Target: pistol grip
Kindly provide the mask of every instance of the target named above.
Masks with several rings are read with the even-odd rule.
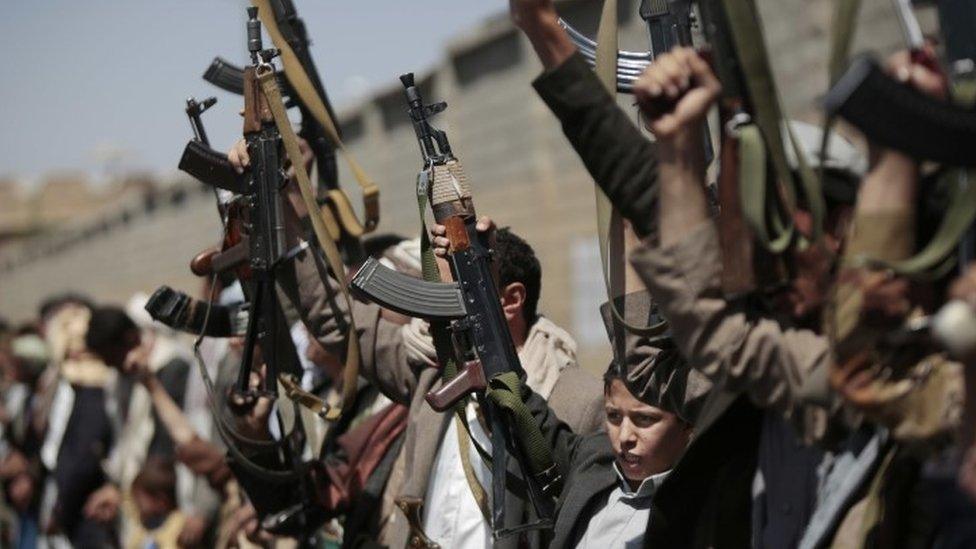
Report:
[[[193,258],[190,263],[190,269],[194,275],[202,277],[211,275],[213,272],[213,259],[219,252],[217,248],[211,247],[200,252],[195,256]]]
[[[453,406],[465,396],[477,391],[483,391],[488,387],[480,361],[473,360],[464,363],[458,375],[443,385],[439,389],[430,391],[425,397],[429,405],[438,412],[443,412]]]

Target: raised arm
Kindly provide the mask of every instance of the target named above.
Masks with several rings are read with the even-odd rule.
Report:
[[[640,236],[647,236],[654,227],[647,213],[655,208],[657,199],[654,145],[640,133],[629,115],[622,110],[606,90],[558,23],[558,17],[551,0],[510,0],[510,8],[514,22],[528,37],[546,70],[533,84],[538,94],[562,124],[563,132],[595,181]]]
[[[660,198],[659,241],[646,240],[644,246],[631,255],[632,262],[671,325],[674,341],[691,366],[730,391],[744,391],[758,406],[774,408],[790,416],[813,372],[825,363],[828,347],[826,339],[808,330],[791,329],[772,319],[759,317],[740,304],[726,299],[721,288],[721,253],[716,227],[708,212],[705,190],[705,175],[701,143],[702,120],[718,96],[721,86],[705,62],[692,49],[680,48],[658,58],[635,86],[635,95],[658,141]]]
[[[827,320],[832,346],[830,382],[847,403],[891,430],[895,438],[911,441],[938,439],[954,429],[961,412],[963,381],[960,365],[946,361],[926,345],[911,345],[896,349],[886,341],[886,336],[900,327],[916,308],[909,280],[864,262],[865,257],[886,262],[906,260],[916,251],[916,208],[920,168],[917,161],[897,151],[873,147],[873,163],[859,190],[853,225]],[[887,71],[906,84],[935,97],[944,97],[946,86],[944,78],[923,65],[913,63],[908,52],[902,52],[889,58]]]

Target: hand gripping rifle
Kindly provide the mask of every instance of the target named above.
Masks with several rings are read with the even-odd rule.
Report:
[[[695,17],[692,7],[692,0],[642,0],[639,9],[639,14],[649,27],[650,51],[633,51],[619,50],[617,54],[617,89],[623,93],[631,93],[633,85],[651,62],[658,56],[669,51],[676,46],[692,46],[692,28],[695,23]],[[576,46],[590,65],[595,65],[598,43],[577,30],[564,20],[559,18],[559,24],[565,29]]]
[[[945,46],[951,102],[939,101],[887,76],[876,61],[868,55],[857,56],[827,94],[824,101],[828,114],[841,116],[864,133],[872,141],[903,152],[917,159],[937,161],[951,167],[941,175],[951,183],[951,193],[945,214],[933,237],[914,257],[898,262],[879,265],[904,275],[926,277],[942,271],[957,259],[963,271],[973,258],[976,245],[976,153],[976,64],[976,4],[969,0],[940,0],[938,4],[940,25]],[[913,30],[905,33],[913,61],[940,71],[936,60],[925,58],[919,31]],[[918,29],[918,24],[910,7],[900,3],[898,13],[904,29]]]
[[[470,395],[477,395],[491,427],[492,501],[491,519],[494,536],[498,538],[532,529],[550,528],[561,477],[546,446],[520,425],[518,412],[501,405],[491,393],[495,377],[505,372],[523,372],[501,305],[492,272],[491,253],[476,230],[476,215],[470,190],[461,166],[452,151],[445,133],[433,127],[427,119],[447,108],[445,103],[425,105],[411,73],[400,77],[423,158],[423,169],[418,180],[418,196],[429,198],[435,221],[445,226],[450,243],[448,258],[454,282],[448,283],[419,280],[388,269],[375,260],[368,260],[355,276],[350,286],[358,295],[385,307],[410,316],[429,320],[442,366],[451,361],[461,365],[459,373],[425,398],[436,411],[445,411],[464,401]],[[514,455],[521,471],[527,495],[535,508],[539,521],[507,528],[504,513],[508,456]],[[433,271],[425,267],[425,274]]]
[[[247,249],[235,271],[243,285],[248,304],[244,346],[238,377],[227,399],[230,408],[244,410],[262,397],[277,399],[279,380],[290,397],[295,388],[292,379],[283,374],[297,374],[299,362],[278,298],[276,272],[285,255],[284,223],[280,191],[288,181],[283,169],[282,137],[276,124],[272,105],[258,81],[261,75],[275,73],[271,61],[278,53],[273,49],[264,49],[256,8],[248,8],[247,41],[252,64],[244,70],[244,136],[251,162],[250,170],[240,178],[240,193],[231,203],[240,219],[225,225],[225,233],[233,229],[243,232],[235,247]],[[294,423],[286,428],[285,420],[278,421],[283,434],[281,440],[256,440],[240,433],[225,418],[225,411],[215,403],[222,401],[208,372],[201,365],[201,374],[210,393],[216,426],[228,449],[228,464],[255,507],[263,527],[272,533],[297,537],[304,542],[326,517],[329,510],[318,504],[314,484],[321,472],[315,461],[304,462],[301,456],[306,440],[297,403],[291,403]],[[266,368],[265,385],[255,391],[248,386],[257,350]],[[160,311],[171,316],[181,316],[177,307]],[[279,400],[278,407],[287,406],[288,400]],[[181,299],[170,296],[169,301],[179,304]],[[212,307],[203,318],[215,312]]]
[[[301,128],[297,134],[308,142],[313,152],[318,174],[318,192],[333,212],[340,230],[338,243],[346,264],[355,266],[365,258],[359,240],[360,236],[373,230],[379,219],[378,191],[343,147],[338,126],[333,122],[336,117],[311,56],[306,28],[291,0],[253,0],[252,4],[261,8],[260,14],[282,55],[285,66],[284,76],[278,74],[278,85],[287,99],[286,107],[298,106],[301,114]],[[203,75],[205,80],[226,91],[238,94],[244,93],[244,70],[217,56]],[[345,155],[353,174],[363,189],[365,224],[360,224],[346,194],[340,189],[336,159],[337,148]],[[209,160],[205,155],[197,155],[194,161],[202,170]]]

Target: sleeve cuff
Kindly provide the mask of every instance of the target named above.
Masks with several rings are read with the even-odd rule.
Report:
[[[580,109],[583,104],[592,102],[599,94],[608,95],[592,69],[578,51],[556,68],[544,72],[533,81],[532,85],[540,97],[560,119],[564,119],[560,114]],[[586,99],[585,103],[580,101]]]

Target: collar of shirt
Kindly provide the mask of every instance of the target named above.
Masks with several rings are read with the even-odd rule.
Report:
[[[668,476],[671,470],[652,475],[643,480],[636,491],[632,490],[629,482],[620,469],[616,461],[613,464],[613,468],[618,478],[623,494],[622,499],[638,499],[651,497]]]

